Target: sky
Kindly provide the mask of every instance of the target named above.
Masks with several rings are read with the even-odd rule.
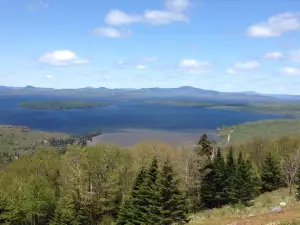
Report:
[[[95,87],[120,88],[142,88],[155,87],[170,88],[184,86],[190,86],[205,89],[229,92],[244,91],[253,91],[264,93],[300,94],[300,0],[294,0],[182,0],[108,0],[0,0],[0,86],[22,86],[31,85],[39,87],[68,88]]]

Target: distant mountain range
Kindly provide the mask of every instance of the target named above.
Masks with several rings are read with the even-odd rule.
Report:
[[[122,99],[190,99],[213,100],[221,100],[228,101],[232,100],[237,101],[267,101],[290,100],[300,100],[300,96],[294,95],[282,95],[262,94],[251,91],[241,92],[221,92],[196,88],[188,86],[184,86],[176,88],[159,88],[123,89],[111,89],[103,87],[95,88],[89,87],[74,89],[65,89],[43,88],[31,86],[21,87],[16,87],[0,86],[0,95],[41,95],[50,96],[73,97],[102,97]]]

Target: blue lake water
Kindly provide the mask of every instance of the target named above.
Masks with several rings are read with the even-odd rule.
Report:
[[[95,131],[110,132],[117,132],[124,129],[144,129],[167,130],[175,131],[212,130],[224,125],[232,125],[240,123],[266,119],[283,118],[290,118],[284,116],[261,114],[257,113],[222,110],[212,110],[199,107],[182,107],[154,104],[150,104],[134,102],[116,102],[106,99],[92,99],[98,101],[112,103],[109,107],[90,109],[72,110],[50,111],[25,109],[18,107],[19,102],[31,100],[60,99],[57,97],[21,96],[0,96],[0,124],[25,125],[33,129],[37,129],[47,131],[68,132],[69,133],[78,134]]]

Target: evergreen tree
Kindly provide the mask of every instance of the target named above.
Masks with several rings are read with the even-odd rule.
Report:
[[[215,188],[214,199],[214,205],[217,207],[219,207],[225,204],[226,203],[224,186],[225,176],[225,164],[223,156],[222,156],[220,148],[217,149],[216,155],[213,161],[214,179],[214,180],[213,184]]]
[[[256,170],[255,171],[250,160],[247,160],[246,162],[246,166],[248,167],[250,172],[251,182],[253,190],[253,197],[256,197],[260,195],[261,191],[261,180],[259,176],[259,175]]]
[[[51,220],[50,225],[79,225],[81,224],[76,212],[75,205],[74,201],[72,197],[66,194],[64,194],[59,198],[55,211],[54,218]]]
[[[207,165],[206,164],[206,169],[202,171],[201,177],[200,188],[200,198],[201,204],[203,208],[211,208],[215,207],[215,199],[216,187],[214,184],[215,174],[216,176],[215,171],[213,168],[213,164],[211,163]]]
[[[159,194],[159,201],[160,209],[159,220],[156,224],[166,225],[170,225],[174,223],[181,224],[186,223],[189,221],[186,215],[188,211],[188,207],[186,199],[179,190],[178,186],[178,182],[175,178],[175,175],[169,160],[166,160],[163,166],[158,184]]]
[[[224,194],[226,199],[225,202],[227,204],[233,204],[237,203],[236,194],[236,164],[234,158],[233,152],[233,148],[231,146],[227,155],[225,170],[224,192]]]
[[[238,158],[236,174],[236,197],[240,202],[244,204],[248,204],[249,202],[253,197],[254,188],[254,184],[252,182],[252,173],[251,171],[252,169],[249,164],[246,163],[241,152],[240,151]]]
[[[134,214],[136,210],[133,204],[134,199],[138,198],[140,190],[145,181],[146,173],[147,172],[145,168],[143,167],[142,166],[137,174],[134,184],[131,191],[129,199],[125,200],[121,206],[116,223],[116,225],[136,224],[140,224],[139,223],[135,223],[133,222]],[[135,203],[136,204],[137,204],[136,200]]]
[[[199,142],[198,140],[198,146],[201,148],[197,148],[197,153],[201,156],[205,155],[209,158],[211,158],[213,151],[212,143],[208,138],[206,134],[204,133],[200,138]]]
[[[157,181],[158,173],[158,162],[156,157],[154,157],[149,168],[147,169],[142,168],[137,176],[131,195],[131,198],[122,205],[120,212],[118,217],[117,224],[156,224],[159,220],[158,216],[159,212],[158,203]]]
[[[262,187],[261,191],[262,193],[269,192],[279,189],[281,187],[282,187],[283,182],[282,181],[282,177],[279,163],[278,162],[272,155],[270,152],[264,159],[264,160],[261,172]]]

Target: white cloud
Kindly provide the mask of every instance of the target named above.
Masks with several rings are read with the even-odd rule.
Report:
[[[283,54],[280,52],[269,52],[265,54],[264,57],[266,59],[274,60],[278,60],[283,58]]]
[[[210,72],[211,68],[211,63],[210,63],[206,61],[199,61],[195,59],[183,59],[179,64],[179,69],[188,73],[193,74],[197,74]]]
[[[146,68],[146,66],[141,64],[142,65],[136,65],[136,68],[140,70],[145,70]]]
[[[107,15],[105,19],[105,22],[110,25],[114,26],[125,25],[129,25],[136,22],[140,22],[142,19],[143,18],[139,15],[131,15],[124,12],[120,10],[111,10]]]
[[[288,67],[286,67],[280,70],[280,71],[283,75],[287,75],[292,76],[300,75],[300,69],[296,68]]]
[[[146,23],[154,25],[165,25],[174,22],[187,22],[188,18],[185,12],[186,10],[191,4],[189,0],[165,0],[165,9],[161,10],[146,10],[141,14],[129,14],[120,10],[116,9],[112,10],[106,15],[105,22],[108,24],[113,26],[130,25],[134,23]]]
[[[94,33],[101,36],[111,38],[122,38],[131,36],[131,32],[129,31],[124,32],[114,28],[108,27],[104,27],[102,28],[98,28],[94,29]]]
[[[278,14],[271,17],[265,22],[262,22],[251,26],[247,29],[246,33],[248,36],[257,37],[275,37],[280,36],[286,32],[295,31],[300,29],[300,17],[299,13],[295,13],[287,12],[286,13]]]
[[[170,11],[181,12],[190,6],[192,4],[187,0],[166,0],[165,5],[167,10],[168,9]]]
[[[69,50],[57,50],[55,51],[46,53],[39,58],[39,60],[40,62],[55,66],[64,66],[74,64],[82,64],[90,62],[86,59],[81,58],[79,57],[73,52]]]
[[[48,79],[54,79],[54,76],[52,75],[46,75],[45,78]]]
[[[254,71],[260,67],[260,64],[258,62],[254,61],[251,61],[247,62],[243,62],[237,63],[227,70],[227,73],[232,74],[248,74]]]

